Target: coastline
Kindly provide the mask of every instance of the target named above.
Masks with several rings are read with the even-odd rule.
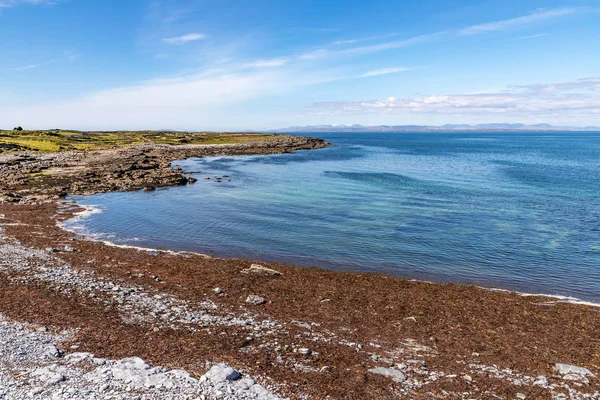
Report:
[[[75,220],[83,219],[92,214],[102,212],[101,210],[94,206],[75,204],[73,205],[82,209],[82,212],[75,212],[72,218],[62,223],[58,223],[59,227],[66,231],[85,238],[86,240],[98,242],[110,247],[120,248],[152,253],[160,252],[177,256],[198,256],[208,258],[227,258],[225,257],[218,257],[191,251],[179,251],[166,249],[145,247],[115,243],[108,240],[104,240],[95,238],[91,235],[82,233],[75,230],[69,229],[65,226],[65,222],[72,222]],[[477,287],[485,291],[513,294],[526,297],[541,297],[555,300],[557,302],[594,307],[600,307],[600,303],[597,303],[570,296],[556,294],[527,292],[496,287],[489,287],[480,285],[466,284],[458,282],[451,282],[458,285],[471,286]],[[410,279],[401,277],[397,279],[440,285],[440,283],[419,279]],[[385,276],[384,274],[378,273],[374,274]],[[255,262],[264,262],[255,260]]]
[[[568,376],[554,370],[555,364],[574,364],[600,374],[600,320],[596,307],[558,302],[547,296],[529,295],[450,284],[433,284],[362,273],[348,273],[298,268],[280,264],[261,263],[266,269],[252,269],[253,260],[212,258],[192,253],[162,252],[157,254],[78,238],[58,225],[75,214],[76,206],[59,202],[67,182],[54,175],[37,187],[21,187],[13,204],[0,203],[2,237],[0,244],[13,246],[33,262],[31,268],[22,271],[9,257],[0,264],[0,313],[13,320],[39,324],[51,330],[78,329],[66,345],[107,358],[139,356],[155,364],[184,369],[199,377],[207,371],[206,363],[226,362],[252,374],[264,386],[283,396],[295,398],[422,398],[507,397],[546,398],[566,396],[598,398],[599,385],[596,377]],[[87,170],[69,170],[69,194],[87,194],[99,190],[128,190],[183,183],[184,172],[153,174],[157,169],[162,171],[166,158],[200,152],[199,148],[150,148],[166,156],[152,168],[137,169],[124,186],[108,186],[106,182],[94,183]],[[117,150],[110,157],[148,157],[148,153]],[[148,309],[144,294],[170,300]],[[90,181],[87,187],[75,184],[83,175]],[[181,314],[182,310],[195,310],[195,317]],[[228,152],[227,148],[211,148],[210,152]],[[269,150],[290,151],[289,147],[281,146]],[[95,279],[112,285],[88,284]]]

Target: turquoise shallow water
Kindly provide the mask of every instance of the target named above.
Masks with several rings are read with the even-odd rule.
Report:
[[[537,293],[560,294],[600,303],[600,133],[338,133],[317,135],[337,145],[328,149],[270,156],[213,157],[176,162],[199,179],[197,184],[152,192],[116,193],[77,198],[79,204],[96,206],[103,211],[68,223],[69,228],[120,244],[193,251],[228,257],[240,257],[343,270],[377,272],[410,278],[480,284]],[[204,181],[204,177],[231,175],[231,182]]]

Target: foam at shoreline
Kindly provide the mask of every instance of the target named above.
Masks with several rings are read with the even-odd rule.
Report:
[[[198,256],[206,258],[214,258],[211,256],[196,252],[167,250],[130,245],[118,244],[98,237],[91,233],[80,232],[75,229],[79,226],[73,224],[70,228],[66,226],[66,222],[75,222],[82,221],[95,214],[103,212],[101,207],[94,205],[82,205],[78,204],[76,205],[84,210],[75,212],[73,217],[63,222],[57,224],[66,231],[82,236],[87,240],[103,243],[108,246],[152,253],[164,253],[179,256]],[[570,296],[536,293],[523,292],[506,289],[488,287],[472,285],[483,290],[491,292],[512,293],[525,297],[543,297],[556,300],[551,303],[562,303],[596,307],[600,307],[600,303],[596,303],[583,300]],[[422,283],[437,284],[434,282],[415,279],[409,279],[409,281]]]
[[[209,258],[213,258],[210,256],[205,254],[185,251],[177,251],[162,249],[150,248],[132,245],[118,244],[102,238],[102,235],[98,235],[91,233],[77,230],[77,228],[84,228],[83,225],[70,224],[70,223],[82,221],[94,214],[98,214],[103,212],[101,207],[93,205],[82,205],[78,204],[76,205],[84,210],[75,212],[72,218],[62,222],[58,222],[58,226],[65,231],[76,234],[83,237],[87,240],[104,244],[111,247],[141,251],[151,253],[164,253],[174,255],[187,256],[194,255]],[[135,238],[131,241],[140,240]]]

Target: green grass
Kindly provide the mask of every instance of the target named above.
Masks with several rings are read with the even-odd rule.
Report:
[[[90,132],[50,130],[48,131],[0,131],[0,145],[11,145],[17,148],[10,150],[0,147],[0,151],[30,150],[40,152],[52,152],[73,150],[84,151],[89,151],[136,145],[136,144],[151,143],[175,145],[190,144],[235,144],[256,141],[272,140],[278,136],[269,134],[239,133],[187,132],[153,131]]]

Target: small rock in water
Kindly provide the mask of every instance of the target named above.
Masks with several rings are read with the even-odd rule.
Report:
[[[147,192],[151,192],[156,190],[156,188],[155,187],[151,185],[148,185],[144,187],[144,191]]]
[[[392,368],[377,367],[369,370],[371,373],[385,376],[390,378],[394,381],[400,383],[404,382],[407,379],[405,375],[400,371]]]
[[[261,305],[265,303],[266,301],[264,298],[256,295],[251,295],[247,297],[246,302],[246,303],[254,305]]]
[[[193,184],[197,182],[197,179],[193,177],[188,177],[187,180],[189,184]]]

